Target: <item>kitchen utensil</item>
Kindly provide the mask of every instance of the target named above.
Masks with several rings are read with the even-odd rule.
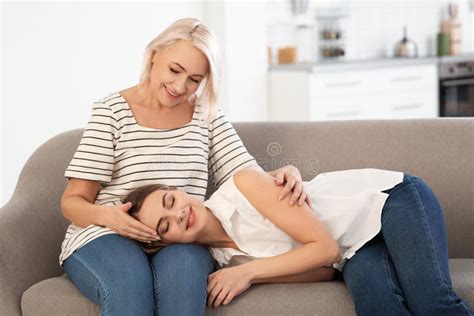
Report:
[[[395,44],[394,55],[397,57],[411,58],[419,56],[418,55],[418,51],[416,43],[413,41],[408,39],[407,34],[407,28],[405,25],[404,30],[404,32],[403,39]]]

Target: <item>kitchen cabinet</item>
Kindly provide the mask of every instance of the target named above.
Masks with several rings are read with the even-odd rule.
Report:
[[[353,69],[337,71],[322,71],[313,66],[309,71],[299,70],[270,70],[269,75],[269,85],[270,119],[278,121],[334,120],[355,119],[382,119],[405,118],[430,118],[438,116],[438,79],[436,62],[427,64],[379,67],[372,69]]]

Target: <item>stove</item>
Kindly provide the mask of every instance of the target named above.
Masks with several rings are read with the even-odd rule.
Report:
[[[440,57],[439,70],[439,90],[440,102],[439,115],[443,117],[474,117],[474,54],[469,55]]]

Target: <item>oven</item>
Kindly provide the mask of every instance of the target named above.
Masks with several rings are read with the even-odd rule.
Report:
[[[474,117],[474,58],[467,60],[459,60],[449,59],[445,60],[441,59],[439,66],[439,98],[439,116],[444,117]]]

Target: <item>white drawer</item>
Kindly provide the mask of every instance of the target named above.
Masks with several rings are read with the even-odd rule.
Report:
[[[374,71],[346,71],[342,72],[327,73],[321,74],[315,73],[311,76],[310,87],[310,93],[311,97],[335,97],[349,95],[356,95],[366,93],[373,91],[374,83],[371,75]]]
[[[436,87],[438,79],[436,65],[425,65],[391,68],[385,72],[378,74],[378,80],[382,90],[390,91],[387,90],[414,90],[429,87]]]
[[[370,107],[368,100],[370,98],[362,97],[348,98],[342,97],[337,98],[312,98],[310,109],[310,120],[342,120],[365,119],[370,117],[370,113],[366,110]]]
[[[427,89],[416,92],[399,94],[388,94],[384,96],[380,96],[378,102],[383,111],[383,115],[393,119],[402,118],[431,118],[438,117],[438,95],[432,89]]]
[[[313,73],[310,77],[310,97],[338,97],[343,96],[348,97],[352,96],[374,94],[382,91],[389,93],[393,91],[410,89],[411,90],[437,86],[437,69],[434,63],[429,65],[423,65],[399,67],[388,67],[362,71],[353,71],[353,70],[321,74]]]
[[[416,91],[400,93],[381,93],[368,96],[361,95],[348,98],[343,96],[335,98],[328,97],[324,98],[312,98],[310,104],[310,120],[335,120],[358,119],[387,119],[410,118],[430,118],[438,116],[438,109],[437,92],[433,89],[424,89],[420,91]]]

